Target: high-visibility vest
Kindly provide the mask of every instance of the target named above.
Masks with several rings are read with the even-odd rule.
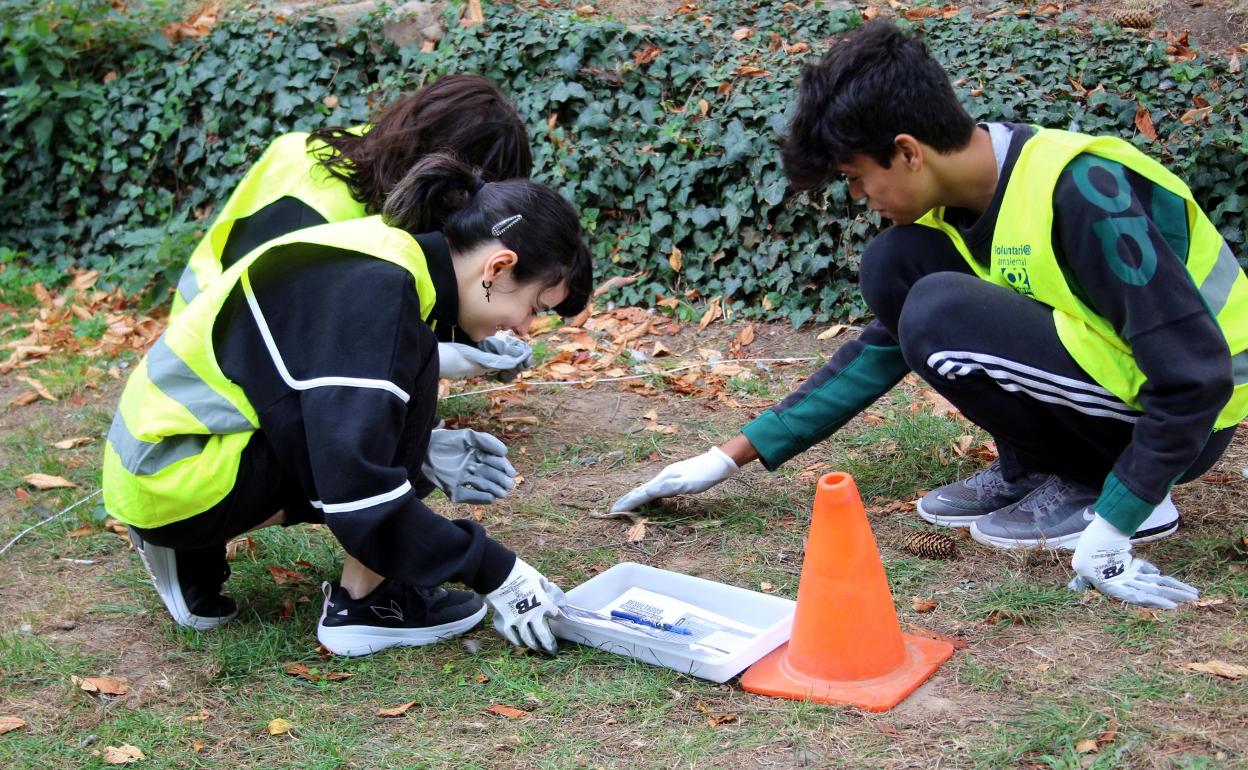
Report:
[[[221,501],[235,484],[241,454],[259,425],[258,416],[242,388],[224,375],[213,353],[212,330],[218,315],[236,283],[251,298],[249,267],[258,260],[298,259],[298,249],[278,248],[302,244],[333,247],[378,258],[400,266],[411,274],[419,300],[422,319],[427,319],[435,303],[435,288],[419,244],[408,232],[385,225],[378,216],[302,229],[258,246],[204,289],[172,322],[129,377],[108,434],[103,463],[104,504],[109,513],[125,523],[150,529],[195,516]],[[348,384],[390,390],[405,401],[411,397],[392,382],[351,378]],[[318,383],[299,381],[283,370],[282,376],[296,389],[314,386]]]
[[[1176,196],[1182,203],[1187,232],[1186,268],[1223,334],[1230,350],[1234,389],[1231,398],[1218,415],[1215,430],[1235,425],[1248,414],[1248,281],[1225,241],[1194,200],[1188,187],[1165,168],[1122,139],[1040,128],[1023,146],[1006,187],[992,239],[990,262],[986,267],[972,256],[958,229],[944,220],[944,208],[932,209],[917,222],[944,231],[979,278],[1031,297],[1051,307],[1061,343],[1075,360],[1096,382],[1133,408],[1142,409],[1138,394],[1146,379],[1127,344],[1108,321],[1083,302],[1072,289],[1058,263],[1052,241],[1053,197],[1060,175],[1078,155],[1094,155],[1088,167],[1099,167],[1117,181],[1117,195],[1109,196],[1087,184],[1080,186],[1107,215],[1098,225],[1098,236],[1114,245],[1124,238],[1134,241],[1142,261],[1134,267],[1122,260],[1112,246],[1104,252],[1112,270],[1127,284],[1143,285],[1155,270],[1157,255],[1149,240],[1146,218],[1114,215],[1127,209],[1132,199],[1126,178],[1118,165],[1098,161],[1102,158],[1123,165]]]
[[[309,134],[305,132],[283,134],[272,142],[239,183],[193,252],[177,286],[171,316],[176,316],[201,291],[222,273],[222,255],[234,224],[285,197],[295,198],[315,211],[328,223],[357,219],[367,216],[364,204],[354,198],[346,181],[329,173],[319,161],[330,150],[323,142],[308,143]],[[361,135],[369,126],[358,126],[347,130]],[[278,237],[286,232],[274,232],[271,237]]]

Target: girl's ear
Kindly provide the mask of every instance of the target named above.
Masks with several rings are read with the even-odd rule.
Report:
[[[504,247],[501,247],[487,257],[483,265],[482,281],[493,282],[503,273],[513,268],[518,263],[518,255],[513,251]]]

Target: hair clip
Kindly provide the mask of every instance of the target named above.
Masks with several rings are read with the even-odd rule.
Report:
[[[522,220],[522,215],[516,214],[499,221],[491,229],[491,234],[495,237],[499,237],[505,233],[510,228]]]

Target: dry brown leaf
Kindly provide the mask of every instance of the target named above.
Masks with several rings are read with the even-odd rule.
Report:
[[[1248,675],[1248,667],[1219,660],[1211,660],[1202,663],[1190,662],[1184,664],[1184,668],[1198,672],[1207,673],[1229,679],[1236,680]]]
[[[908,624],[908,631],[913,635],[945,642],[949,643],[957,650],[968,649],[969,645],[965,639],[958,636],[948,635],[912,624]]]
[[[683,251],[673,244],[668,260],[669,264],[673,270],[678,273],[681,271],[683,264]]]
[[[678,430],[676,426],[668,425],[653,424],[644,426],[643,431],[658,433],[665,435],[675,435]]]
[[[2,734],[27,726],[27,722],[19,717],[13,716],[0,716],[0,734]]]
[[[105,764],[113,765],[128,764],[142,760],[146,758],[143,752],[138,748],[128,744],[123,744],[119,747],[109,746],[105,747],[101,756],[101,761]]]
[[[9,402],[9,406],[17,407],[26,406],[39,400],[39,395],[33,391],[24,391]]]
[[[753,65],[743,64],[733,69],[735,73],[746,77],[765,76],[771,75],[768,70]]]
[[[750,38],[753,34],[753,30],[748,27],[739,27],[732,34],[733,39],[740,41]]]
[[[74,538],[81,537],[93,534],[96,530],[91,524],[85,524],[67,533],[68,537]]]
[[[1157,141],[1157,134],[1149,111],[1142,105],[1138,105],[1134,120],[1134,124],[1141,134],[1151,141]]]
[[[639,520],[627,529],[626,534],[626,538],[628,542],[639,542],[645,538],[647,531],[646,525],[648,521],[644,518]]]
[[[864,21],[868,22],[873,20],[878,17],[880,12],[879,9],[873,6],[868,7],[863,9],[861,16]]]
[[[743,347],[749,346],[755,339],[755,328],[752,323],[741,330],[736,336],[735,340],[737,344]]]
[[[1085,739],[1077,743],[1075,747],[1075,751],[1080,754],[1085,753],[1094,753],[1099,751],[1099,747],[1096,741],[1092,739]]]
[[[661,49],[654,45],[650,44],[640,49],[633,51],[631,55],[636,66],[640,67],[655,61],[661,53]]]
[[[1063,9],[1062,6],[1055,3],[1047,3],[1034,11],[1035,15],[1040,16],[1055,16],[1061,13]]]
[[[699,321],[699,330],[705,330],[710,324],[724,315],[722,307],[722,297],[716,296],[708,303],[708,307],[702,316]]]
[[[396,706],[385,708],[380,708],[376,714],[379,717],[392,718],[402,716],[412,707],[419,702],[414,700]]]
[[[651,409],[643,415],[643,419],[654,421],[658,419],[658,414],[656,409]]]
[[[267,727],[269,735],[274,736],[288,733],[292,729],[293,724],[283,718],[275,718],[269,722]]]
[[[117,696],[126,694],[128,690],[128,680],[123,677],[89,677],[81,678],[74,676],[70,678],[84,691],[91,693],[98,693]]]
[[[1240,72],[1242,68],[1241,62],[1238,53],[1233,53],[1229,59],[1227,68],[1229,73],[1236,74]]]
[[[200,740],[195,740],[192,744],[192,751],[195,753],[202,753],[205,747],[204,741]]]
[[[13,379],[26,383],[42,398],[49,401],[59,401],[56,397],[51,394],[47,387],[37,380],[31,377],[23,375],[17,375]]]
[[[14,495],[19,501],[23,503],[28,502],[30,498],[30,494],[24,489],[19,487],[14,489]]]
[[[911,606],[914,610],[921,613],[925,613],[933,611],[939,604],[934,600],[917,597],[912,597]]]
[[[737,721],[737,715],[733,713],[726,713],[724,714],[713,714],[708,720],[708,725],[711,727],[718,727],[726,724],[730,724]]]
[[[783,49],[787,55],[796,55],[808,52],[809,50],[809,44],[803,41],[800,41],[791,45],[784,45]]]
[[[652,358],[655,358],[667,355],[671,355],[673,351],[659,341],[655,341],[653,348],[650,354]]]
[[[499,704],[493,704],[485,711],[510,719],[525,719],[531,716],[530,712],[509,705]]]
[[[907,20],[919,20],[941,15],[940,9],[930,6],[921,6],[910,9],[907,9],[903,14]]]
[[[306,577],[298,571],[277,565],[269,565],[267,568],[277,585],[302,582],[306,582]]]
[[[761,581],[760,584],[760,590],[764,593],[771,593],[774,589],[774,584],[768,581]]]
[[[247,535],[231,541],[226,545],[226,557],[227,561],[235,561],[240,555],[249,554],[255,554],[258,550],[258,546],[255,540],[251,536]]]
[[[74,437],[53,443],[52,446],[57,449],[66,450],[91,442],[94,439],[91,437]]]
[[[59,476],[55,476],[39,473],[32,473],[24,477],[24,481],[28,484],[40,490],[46,490],[58,488],[76,488],[78,485]]]
[[[1212,110],[1212,105],[1188,110],[1180,117],[1180,122],[1186,125],[1191,125],[1195,123],[1206,119]]]

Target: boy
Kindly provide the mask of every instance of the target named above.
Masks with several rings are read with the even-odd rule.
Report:
[[[703,491],[755,458],[770,470],[831,434],[914,370],[996,440],[1001,460],[971,477],[935,490],[919,501],[920,516],[939,525],[970,528],[975,540],[997,547],[1074,548],[1072,589],[1094,588],[1129,602],[1168,609],[1199,596],[1196,590],[1130,554],[1131,544],[1171,535],[1179,525],[1169,488],[1200,476],[1220,457],[1248,406],[1248,279],[1183,183],[1126,142],[1016,124],[976,125],[958,102],[946,75],[920,40],[881,20],[850,33],[802,75],[797,112],[781,147],[787,175],[797,189],[817,189],[838,173],[847,175],[852,195],[895,223],[865,249],[859,285],[876,319],[794,393],[742,429],[742,434],[698,457],[675,463],[616,503],[615,510],[629,510],[657,497]]]

